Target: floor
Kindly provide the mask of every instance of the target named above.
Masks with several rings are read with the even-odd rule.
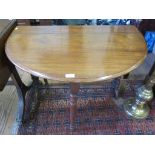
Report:
[[[6,86],[4,90],[1,92],[0,93],[0,134],[8,135],[9,134],[16,134],[17,130],[16,117],[17,111],[17,107],[18,99],[16,90],[15,86]],[[152,65],[155,60],[155,55],[153,54],[149,54],[145,60],[145,62],[136,69],[130,73],[129,79],[144,79],[145,77],[149,71]],[[26,85],[30,84],[32,82],[31,79],[30,75],[18,69],[19,74],[23,81]],[[50,83],[57,83],[57,81],[47,81]]]

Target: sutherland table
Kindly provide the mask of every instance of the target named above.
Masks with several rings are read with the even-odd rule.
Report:
[[[6,44],[6,54],[9,59],[14,65],[27,72],[37,77],[41,77],[47,79],[56,80],[65,82],[70,83],[71,88],[70,103],[70,113],[71,111],[70,120],[72,125],[74,119],[73,115],[75,111],[75,109],[77,98],[77,94],[79,90],[80,83],[93,82],[101,81],[111,79],[121,76],[135,69],[138,65],[142,63],[147,53],[146,46],[144,39],[140,32],[133,26],[17,26],[10,36]]]

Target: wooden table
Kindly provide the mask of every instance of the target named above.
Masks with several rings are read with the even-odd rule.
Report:
[[[115,78],[123,75],[131,71],[140,65],[143,61],[147,53],[146,45],[143,37],[141,33],[133,26],[17,26],[9,38],[6,45],[6,54],[9,59],[14,65],[31,74],[37,77],[40,77],[48,79],[61,81],[70,83],[71,88],[70,103],[71,107],[70,109],[71,115],[70,120],[72,125],[74,119],[73,114],[75,110],[77,98],[77,94],[80,87],[80,83],[93,82],[101,81]]]

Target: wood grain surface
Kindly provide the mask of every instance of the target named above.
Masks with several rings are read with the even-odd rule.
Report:
[[[37,76],[45,78],[50,79],[67,82],[92,82],[110,79],[123,75],[138,67],[138,65],[142,63],[147,53],[146,44],[142,35],[134,26],[18,26],[13,32],[9,38],[6,45],[6,53],[11,62],[12,62],[18,67],[25,71]]]

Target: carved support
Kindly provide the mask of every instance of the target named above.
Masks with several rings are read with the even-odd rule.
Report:
[[[22,81],[15,67],[15,66],[12,65],[11,67],[10,65],[11,77],[13,81],[15,86],[16,86],[18,97],[18,108],[19,106],[18,110],[17,115],[18,113],[17,117],[17,121],[20,122],[25,123],[25,98],[26,92],[31,88],[27,86],[22,82]]]

